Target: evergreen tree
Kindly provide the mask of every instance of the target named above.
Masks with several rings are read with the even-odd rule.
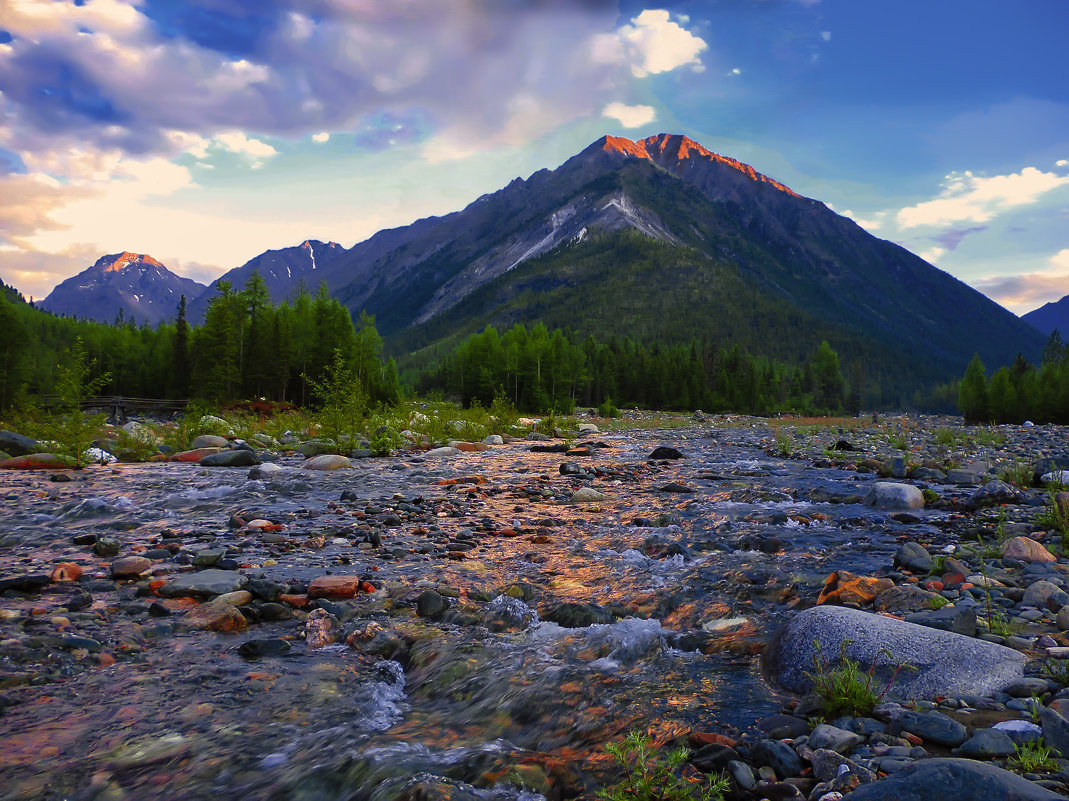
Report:
[[[187,319],[187,302],[184,293],[180,298],[175,326],[173,345],[173,368],[172,372],[173,382],[173,393],[178,398],[187,398],[189,394],[191,369],[190,364],[189,341],[189,327]]]
[[[0,411],[9,408],[24,390],[27,377],[27,347],[29,340],[26,328],[13,306],[4,295],[0,293],[0,332],[4,332],[0,338]]]
[[[986,422],[990,417],[990,411],[987,392],[986,372],[979,354],[975,354],[967,367],[959,386],[958,401],[958,408],[967,423],[977,423]]]

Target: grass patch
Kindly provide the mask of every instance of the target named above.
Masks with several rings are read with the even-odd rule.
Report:
[[[891,679],[880,689],[875,679],[875,664],[865,671],[858,662],[846,656],[845,650],[850,641],[843,641],[837,663],[831,664],[824,656],[819,643],[815,642],[817,653],[814,657],[814,673],[807,674],[813,682],[813,692],[818,699],[827,718],[832,719],[843,716],[870,716],[877,705],[893,684],[903,665],[896,666]]]
[[[643,733],[632,731],[620,743],[608,743],[605,748],[625,774],[623,780],[611,787],[599,790],[596,797],[609,801],[721,801],[730,787],[729,779],[715,774],[706,775],[703,780],[687,780],[679,774],[690,752],[684,747],[672,750],[662,759],[658,759],[651,746],[651,739]]]
[[[1009,769],[1024,773],[1040,773],[1057,771],[1059,767],[1055,757],[1055,752],[1046,745],[1041,738],[1029,743],[1015,746],[1016,754],[1009,759],[1008,764]]]

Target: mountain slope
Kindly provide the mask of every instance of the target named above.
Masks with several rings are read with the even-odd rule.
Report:
[[[795,323],[782,334],[798,348],[814,346],[825,335],[849,362],[879,353],[900,363],[895,371],[932,381],[960,373],[976,350],[989,365],[1010,363],[1018,351],[1035,360],[1041,351],[1043,338],[1004,308],[898,246],[871,236],[852,221],[739,162],[717,155],[683,136],[661,135],[636,142],[605,136],[554,170],[543,170],[481,198],[460,212],[380,233],[350,250],[327,271],[328,286],[353,311],[368,310],[377,316],[380,330],[400,348],[418,348],[488,320],[534,322],[553,312],[524,281],[531,279],[520,267],[552,253],[558,268],[573,260],[593,267],[600,259],[588,248],[600,248],[615,267],[597,283],[574,277],[587,300],[587,310],[573,317],[574,329],[612,330],[622,334],[642,327],[667,295],[679,298],[686,281],[669,267],[673,259],[659,255],[663,272],[645,275],[645,284],[633,282],[636,265],[621,257],[613,235],[632,230],[677,252],[679,263],[707,260],[712,270],[729,269],[736,276],[716,298],[699,293],[691,300],[710,319],[727,307],[736,323],[733,338],[752,341],[764,353],[781,346],[751,335],[775,309],[788,309]],[[721,325],[664,326],[655,336],[677,340],[703,334],[726,337]],[[623,308],[604,301],[629,280],[634,294]],[[558,297],[556,303],[574,307],[572,301]],[[737,315],[748,303],[752,314]]]
[[[1043,306],[1021,316],[1021,319],[1042,333],[1048,335],[1056,330],[1063,334],[1063,338],[1069,338],[1069,294],[1058,301],[1048,303]]]
[[[176,275],[150,256],[125,252],[104,256],[84,271],[58,284],[38,306],[55,314],[89,319],[107,323],[114,322],[120,313],[125,319],[154,326],[175,317],[181,295],[191,299],[205,291],[204,284]]]
[[[275,250],[269,250],[255,257],[239,267],[230,270],[211,283],[204,292],[191,303],[189,313],[190,320],[202,322],[210,299],[217,295],[216,288],[220,281],[228,281],[235,290],[240,291],[254,271],[260,272],[273,303],[277,304],[293,296],[303,282],[308,291],[314,293],[330,266],[345,253],[345,249],[336,242],[325,243],[317,240],[305,240],[301,245]]]

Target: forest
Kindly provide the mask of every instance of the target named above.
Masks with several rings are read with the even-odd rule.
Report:
[[[105,395],[201,400],[215,404],[262,399],[308,406],[323,402],[323,386],[338,386],[339,375],[372,407],[389,405],[410,392],[456,398],[465,405],[505,400],[521,411],[568,413],[577,406],[600,407],[606,414],[619,407],[752,413],[858,413],[865,395],[863,370],[842,370],[838,353],[825,340],[796,364],[750,353],[738,342],[727,347],[705,339],[675,344],[613,336],[597,339],[538,323],[530,327],[517,323],[501,334],[491,325],[463,340],[450,351],[407,372],[403,387],[394,358],[387,357],[373,317],[362,315],[358,321],[322,285],[313,296],[303,287],[292,300],[272,305],[262,278],[255,272],[240,291],[222,281],[201,326],[190,326],[182,297],[173,322],[151,328],[120,319],[108,324],[55,316],[35,308],[6,286],[0,298],[0,407],[47,405],[74,358],[84,359],[88,379]],[[917,411],[961,412],[969,422],[1069,422],[1069,348],[1055,331],[1039,367],[1021,358],[988,376],[977,355],[959,380],[914,393],[912,407]]]

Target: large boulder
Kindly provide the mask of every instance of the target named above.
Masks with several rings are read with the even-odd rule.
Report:
[[[223,449],[229,446],[228,440],[224,437],[216,435],[206,434],[196,436],[189,447],[193,450],[204,448],[218,448]]]
[[[11,456],[21,456],[30,454],[40,452],[41,446],[39,442],[33,439],[9,430],[0,430],[0,451],[5,452]]]
[[[894,676],[894,684],[888,692],[889,697],[905,700],[931,699],[942,696],[992,695],[1021,677],[1028,658],[1015,650],[950,632],[913,624],[897,619],[838,606],[818,606],[799,613],[775,635],[765,648],[761,662],[766,679],[776,687],[797,695],[807,694],[814,684],[811,677],[819,654],[828,662],[836,662],[842,650],[866,670],[874,666],[875,681],[881,691]]]
[[[0,462],[0,468],[5,469],[29,470],[38,469],[66,469],[74,466],[73,460],[63,455],[48,453],[32,453],[13,457]]]
[[[199,463],[203,466],[236,467],[246,467],[260,465],[260,460],[253,451],[242,449],[238,450],[225,450],[203,457]]]
[[[1051,801],[1064,797],[1020,776],[987,763],[966,759],[939,758],[920,761],[882,780],[862,785],[843,797],[843,801],[967,801],[978,799],[998,799],[1002,801]]]

